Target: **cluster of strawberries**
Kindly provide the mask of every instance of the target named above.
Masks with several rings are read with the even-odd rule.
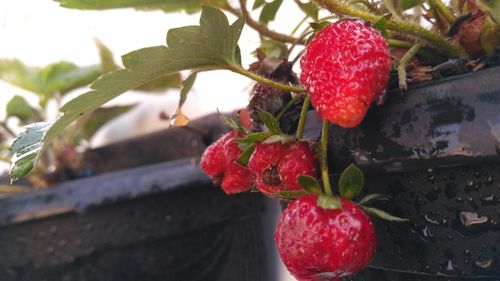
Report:
[[[233,130],[207,148],[201,160],[201,168],[228,194],[235,194],[256,188],[264,194],[276,198],[283,198],[282,194],[296,194],[296,199],[289,204],[280,218],[275,235],[275,241],[282,260],[290,272],[299,280],[337,280],[341,277],[357,272],[367,265],[375,252],[376,242],[374,225],[360,204],[355,203],[348,198],[337,197],[341,207],[326,207],[318,203],[319,198],[332,195],[324,190],[309,192],[298,182],[301,176],[318,178],[318,162],[313,143],[293,138],[271,138],[272,134],[255,141],[247,161],[240,161],[242,155],[241,142],[246,136],[241,131]],[[322,119],[346,128],[354,127],[360,124],[370,105],[384,89],[388,81],[391,64],[387,44],[379,32],[366,23],[352,20],[341,20],[328,26],[318,33],[306,47],[306,51],[301,60],[301,80],[310,95],[313,106]]]

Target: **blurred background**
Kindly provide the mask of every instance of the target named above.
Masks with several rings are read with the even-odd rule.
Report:
[[[132,9],[123,9],[99,11],[82,11],[63,8],[56,2],[48,0],[2,0],[0,4],[0,59],[17,59],[26,65],[32,67],[43,67],[48,64],[60,61],[68,61],[80,66],[99,64],[100,60],[95,41],[99,40],[112,51],[116,63],[121,66],[120,56],[140,48],[165,44],[166,32],[171,28],[188,25],[197,25],[200,14],[172,13],[167,14],[160,11],[139,11]],[[171,89],[153,94],[139,91],[129,91],[104,106],[136,105],[133,109],[101,127],[93,136],[88,144],[90,148],[94,148],[161,130],[169,127],[169,121],[159,118],[161,114],[169,116],[175,112],[179,98],[179,89]],[[246,106],[249,98],[248,94],[253,84],[248,78],[226,71],[214,71],[200,73],[183,109],[184,114],[193,120],[218,111],[229,112]],[[273,199],[266,203],[271,215],[267,220],[267,252],[275,269],[272,274],[275,280],[291,280],[276,254],[272,240],[274,226],[280,207]],[[12,85],[0,80],[0,120],[6,120],[6,105],[15,96],[21,96],[34,108],[39,102],[39,97],[31,92]],[[285,1],[275,21],[269,24],[271,28],[288,34],[303,17],[301,11],[290,1]],[[260,39],[255,31],[247,27],[243,31],[239,44],[242,51],[242,60],[245,67],[257,59],[251,54],[260,44]],[[74,97],[89,90],[87,86],[72,91],[62,97],[57,105],[52,99],[46,107],[45,117],[49,120],[55,120],[58,115],[58,107]],[[9,118],[7,126],[16,134],[22,131],[21,121],[15,118]],[[6,172],[9,166],[7,161],[0,161],[0,174]],[[235,20],[234,16],[228,15],[230,22]],[[189,73],[183,73],[183,80]]]

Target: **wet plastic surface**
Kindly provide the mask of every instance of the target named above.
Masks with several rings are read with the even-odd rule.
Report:
[[[329,157],[332,170],[337,174],[353,161],[365,172],[366,178],[365,192],[388,194],[393,200],[378,207],[400,216],[409,218],[412,222],[401,224],[377,220],[379,247],[370,269],[349,280],[375,280],[379,281],[418,280],[500,280],[500,164],[500,68],[497,67],[459,77],[455,77],[413,87],[405,94],[391,91],[383,107],[372,107],[361,127],[347,130],[332,125],[330,132]],[[310,138],[318,138],[321,128],[321,122],[312,111],[307,124],[305,135]]]

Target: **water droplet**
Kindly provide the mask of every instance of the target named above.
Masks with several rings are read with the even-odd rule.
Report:
[[[489,195],[481,197],[481,201],[483,205],[494,205],[498,203],[496,196],[494,194],[490,194],[492,195]]]
[[[470,252],[471,253],[469,249],[465,249],[464,251],[464,255],[469,256],[470,256]]]
[[[487,180],[487,184],[493,184],[493,182],[494,182],[492,177],[490,176],[488,176]]]
[[[476,170],[476,171],[473,172],[473,174],[475,178],[479,178],[480,176],[480,172]]]
[[[424,215],[424,219],[429,223],[435,225],[440,225],[440,223],[437,218],[436,218],[434,214],[429,213]]]
[[[181,108],[177,108],[177,109],[170,119],[170,124],[173,126],[184,126],[188,125],[189,121],[189,118],[183,114]]]
[[[428,177],[427,180],[427,181],[431,183],[435,183],[435,177],[432,175]]]
[[[459,269],[455,263],[451,260],[447,260],[443,266],[443,269],[449,272],[454,272],[459,271]]]

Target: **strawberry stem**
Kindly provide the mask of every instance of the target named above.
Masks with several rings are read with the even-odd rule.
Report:
[[[294,86],[281,83],[271,80],[256,74],[241,67],[241,66],[234,64],[227,64],[226,69],[245,76],[254,80],[260,83],[285,91],[299,93],[304,92],[306,91],[304,87],[298,86]]]
[[[323,184],[325,191],[328,196],[332,197],[333,195],[329,178],[328,165],[327,153],[328,143],[328,136],[329,122],[325,119],[323,122],[321,138],[320,147],[321,151],[320,155],[321,155],[320,163],[322,179],[323,180]]]
[[[276,117],[277,120],[280,120],[289,109],[303,96],[300,94],[295,94],[297,95],[293,96],[291,100],[281,109]]]
[[[451,10],[440,0],[429,0],[429,3],[434,6],[435,6],[437,10],[441,13],[444,18],[446,19],[447,23],[451,25],[454,21],[455,23],[456,18]]]
[[[423,44],[424,43],[420,42],[410,48],[403,56],[400,60],[397,68],[399,83],[399,88],[404,91],[408,90],[407,89],[406,76],[406,67],[407,65],[416,54],[423,45]]]
[[[306,95],[301,109],[300,117],[296,135],[297,137],[297,139],[302,140],[303,136],[304,128],[307,117],[307,113],[310,103],[310,95]]]
[[[417,36],[429,42],[438,48],[446,54],[450,56],[469,57],[461,47],[450,42],[438,33],[428,30],[418,25],[407,22],[403,22],[392,19],[387,22],[387,28],[390,30]],[[324,7],[333,13],[340,15],[345,15],[360,18],[373,24],[379,20],[381,16],[352,8],[349,5],[345,4],[338,0],[314,0],[320,5]]]

